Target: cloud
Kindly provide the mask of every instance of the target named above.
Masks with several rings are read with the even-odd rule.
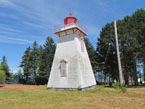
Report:
[[[8,6],[15,6],[15,4],[14,4],[8,0],[1,0],[0,3],[1,4],[3,5],[0,5],[1,7]]]
[[[31,26],[36,28],[40,28],[45,29],[47,25],[37,24],[29,22],[24,22],[25,25]]]
[[[108,7],[109,5],[108,6],[108,1],[98,0],[96,4],[97,6],[104,7]]]
[[[6,0],[2,0],[2,5],[4,5],[8,7],[9,8],[14,8],[12,9],[19,12],[19,13],[27,18],[30,18],[28,19],[33,21],[36,20],[43,23],[50,22],[48,23],[57,22],[55,21],[60,19],[55,16],[61,11],[59,10],[63,11],[61,10],[63,9],[59,8],[60,9],[56,8],[60,6],[55,5],[57,6],[54,6],[46,1],[42,0],[36,0],[35,2],[33,1],[28,0],[22,1],[18,1],[16,2],[8,0],[4,1]]]
[[[97,0],[96,4],[98,11],[99,9],[101,13],[102,11],[104,16],[104,13],[108,14],[112,13],[113,15],[115,12],[114,8],[116,1],[112,0]],[[117,9],[116,7],[115,9]]]
[[[0,34],[16,34],[16,33],[3,31],[0,31]]]
[[[33,41],[31,41],[24,39],[15,38],[4,36],[0,36],[1,40],[0,38],[0,41],[4,42],[5,41],[11,43],[11,41],[17,41],[14,43],[21,44],[33,43]],[[2,40],[3,39],[5,40]]]
[[[52,31],[54,25],[59,24],[61,22],[63,22],[63,18],[62,21],[59,16],[59,14],[65,14],[61,12],[64,12],[63,5],[59,4],[55,3],[57,2],[52,1],[52,4],[51,1],[48,2],[44,0],[40,0],[32,1],[28,0],[22,1],[18,1],[2,0],[2,2],[0,2],[0,5],[4,5],[6,9],[12,8],[13,11],[16,11],[17,14],[13,16],[14,18],[14,16],[19,18],[19,23],[16,23],[16,25],[13,25],[9,24],[9,26],[13,26],[12,27],[17,25],[17,27],[16,29],[18,30],[22,28],[18,28],[18,26],[21,26],[23,29],[24,27],[23,32],[25,31],[27,33],[29,30],[29,33],[36,30],[37,28],[39,29],[39,33],[43,33],[47,31]],[[0,16],[10,17],[10,15],[3,14]],[[27,29],[31,27],[34,27],[30,30]],[[9,31],[8,29],[5,31]],[[14,12],[13,14],[15,14]]]
[[[19,33],[25,33],[22,31],[17,29],[13,29],[9,27],[4,26],[6,25],[1,24],[0,25],[2,28],[1,27],[0,32],[6,32]]]
[[[51,34],[53,27],[53,26],[58,24],[63,23],[64,16],[66,16],[66,13],[69,14],[69,11],[74,12],[76,16],[77,15],[83,17],[83,18],[81,22],[83,22],[85,18],[87,22],[90,16],[86,16],[84,13],[84,17],[82,16],[83,12],[80,11],[80,5],[78,1],[76,0],[72,1],[74,2],[68,2],[67,0],[64,2],[60,1],[54,2],[56,1],[37,0],[36,1],[26,0],[17,1],[3,0],[3,4],[8,8],[11,8],[15,11],[19,13],[17,14],[22,17],[22,19],[18,18],[21,20],[19,25],[24,25],[25,31],[24,28],[22,33],[24,33],[25,32],[31,34],[31,33],[36,35],[34,31],[36,30],[33,30],[39,28],[39,32],[37,32],[37,36],[46,35],[45,33],[49,33]],[[99,34],[97,26],[95,27],[90,25],[88,29],[88,33],[94,40],[94,35],[95,37]],[[25,33],[26,37],[19,32],[18,32],[18,36],[24,37],[29,39],[31,38],[27,36]],[[106,2],[102,2],[100,1],[98,5],[102,6],[105,5]],[[18,30],[12,30],[13,32],[19,31],[19,28],[16,29]],[[34,37],[33,40],[40,39],[40,38],[38,38]],[[7,32],[10,30],[6,29],[5,28],[5,32]],[[30,31],[29,28],[29,27],[32,27]],[[42,42],[39,43],[42,44],[43,39],[41,39],[42,41]],[[56,41],[57,39],[58,38],[53,39]],[[75,5],[75,9],[74,7]],[[12,27],[11,29],[13,29]],[[17,18],[17,15],[16,16]]]

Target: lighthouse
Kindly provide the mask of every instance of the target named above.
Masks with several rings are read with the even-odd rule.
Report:
[[[90,61],[85,44],[84,39],[85,36],[87,36],[87,29],[82,25],[78,23],[77,22],[77,18],[73,17],[71,12],[70,15],[65,18],[64,19],[64,23],[63,25],[55,26],[55,34],[58,35],[58,41],[55,53],[51,70],[50,75],[48,81],[47,88],[64,89],[77,89],[75,88],[86,89],[95,86],[96,84],[95,80],[94,75]]]

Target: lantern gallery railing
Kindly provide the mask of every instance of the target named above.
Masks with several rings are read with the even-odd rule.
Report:
[[[87,28],[83,25],[79,23],[69,23],[71,24],[63,25],[61,24],[54,26],[54,32],[57,32],[62,30],[62,28],[66,28],[74,25],[80,28],[85,32],[87,33]]]

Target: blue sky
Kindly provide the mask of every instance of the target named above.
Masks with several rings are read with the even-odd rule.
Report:
[[[71,12],[73,13],[71,14],[77,18],[79,23],[83,24],[88,30],[88,36],[87,36],[94,46],[95,48],[96,46],[97,39],[99,36],[99,32],[100,34],[101,29],[106,23],[114,21],[114,20],[123,19],[124,16],[129,15],[130,15],[138,9],[140,8],[144,8],[145,1],[143,0],[0,0],[0,59],[2,59],[2,56],[6,56],[7,62],[11,71],[15,72],[19,69],[18,65],[19,67],[21,60],[22,55],[23,56],[24,52],[28,46],[32,46],[33,41],[37,41],[39,45],[43,45],[47,36],[52,36],[56,44],[58,39],[58,37],[57,36],[53,34],[54,30],[53,27],[58,24],[63,24],[63,21],[65,17],[69,15],[70,11]]]

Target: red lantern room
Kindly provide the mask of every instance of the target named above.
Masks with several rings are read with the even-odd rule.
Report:
[[[64,25],[58,25],[54,26],[55,34],[56,34],[60,37],[66,36],[72,34],[76,34],[81,37],[87,36],[87,28],[85,27],[81,24],[77,22],[78,19],[77,18],[72,16],[72,13],[70,13],[70,15],[64,18]]]
[[[72,23],[76,23],[77,21],[77,19],[71,15],[73,14],[71,13],[70,12],[70,16],[66,17],[64,20],[64,25],[66,25]]]

